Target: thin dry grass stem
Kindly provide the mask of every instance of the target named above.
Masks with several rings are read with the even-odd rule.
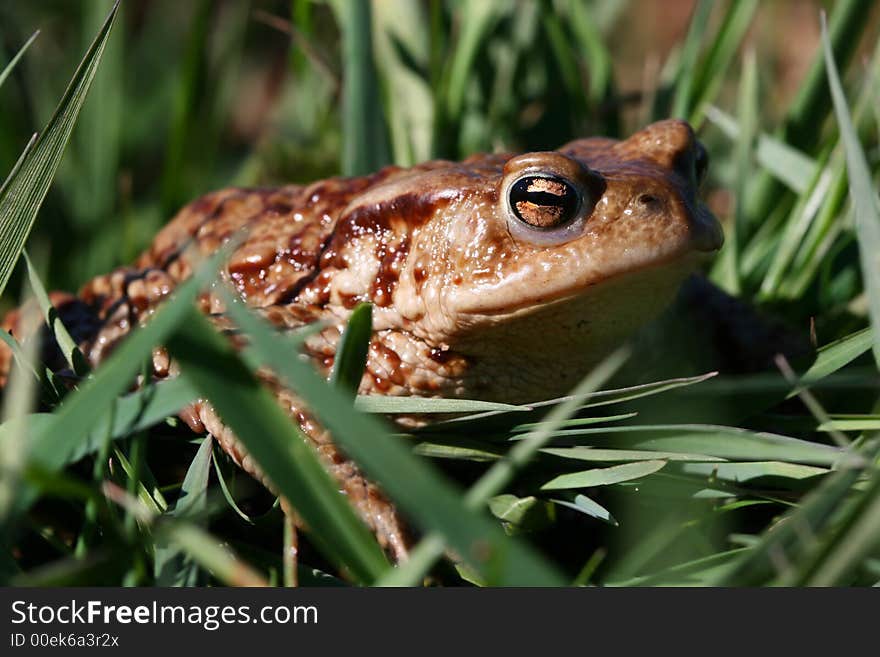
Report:
[[[840,431],[835,428],[832,419],[815,397],[808,389],[800,386],[798,377],[783,354],[778,354],[774,360],[780,371],[789,383],[796,387],[797,395],[815,418],[822,424],[826,424],[829,428],[828,433],[839,447],[846,449],[851,449],[851,441]]]

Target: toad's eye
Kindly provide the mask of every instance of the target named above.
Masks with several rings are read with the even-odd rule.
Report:
[[[510,187],[509,194],[510,208],[519,220],[532,227],[540,229],[549,229],[561,226],[571,221],[577,214],[580,201],[578,193],[572,185],[562,178],[543,175],[529,175],[518,180]]]

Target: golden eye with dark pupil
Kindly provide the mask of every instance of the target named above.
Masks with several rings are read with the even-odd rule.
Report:
[[[578,196],[573,187],[565,181],[558,178],[535,176],[528,176],[519,180],[510,188],[509,195],[510,206],[517,218],[529,225],[538,228],[553,228],[568,222],[575,216],[578,206]]]

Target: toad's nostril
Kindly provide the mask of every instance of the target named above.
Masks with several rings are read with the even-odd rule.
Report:
[[[642,205],[647,207],[651,207],[657,205],[659,201],[658,197],[652,194],[641,194],[638,198],[638,202]]]

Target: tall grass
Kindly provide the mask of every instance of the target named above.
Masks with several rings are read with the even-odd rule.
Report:
[[[277,504],[206,439],[178,427],[174,415],[198,395],[208,397],[308,526],[297,579],[306,584],[690,584],[874,584],[880,580],[877,372],[877,270],[880,68],[877,15],[868,3],[841,0],[833,5],[810,68],[787,108],[766,102],[777,82],[761,32],[774,12],[758,2],[698,3],[678,42],[638,94],[624,94],[615,64],[638,12],[609,1],[433,2],[127,3],[119,10],[104,0],[78,5],[0,7],[6,63],[0,75],[0,162],[9,173],[0,192],[0,289],[8,306],[26,278],[77,377],[71,391],[46,372],[33,345],[6,340],[17,352],[10,391],[32,388],[40,396],[9,393],[0,436],[0,470],[0,577],[10,584],[283,584],[284,524]],[[250,337],[250,348],[235,353],[191,304],[214,279],[224,253],[211,260],[98,370],[89,373],[46,298],[45,287],[73,288],[88,276],[129,260],[177,205],[215,186],[296,181],[495,149],[547,149],[584,134],[624,135],[642,118],[689,118],[713,153],[710,198],[727,189],[729,201],[720,207],[729,240],[710,275],[723,287],[781,317],[818,344],[816,356],[748,377],[716,376],[687,365],[674,335],[659,334],[671,358],[654,363],[639,343],[610,357],[564,400],[518,407],[464,400],[351,398],[363,367],[370,308],[354,313],[330,383],[289,355],[300,347],[302,335],[278,336],[240,304],[229,302],[229,319]],[[312,448],[256,381],[258,366],[270,365],[333,433],[337,441],[392,497],[423,537],[405,566],[393,569],[320,465]],[[153,347],[166,344],[182,366],[179,378],[130,391]],[[382,413],[459,413],[458,418],[406,433],[387,422]],[[50,270],[16,265],[32,226],[35,240],[50,248]],[[61,49],[23,38],[38,28],[64,45],[90,43],[78,68]]]

